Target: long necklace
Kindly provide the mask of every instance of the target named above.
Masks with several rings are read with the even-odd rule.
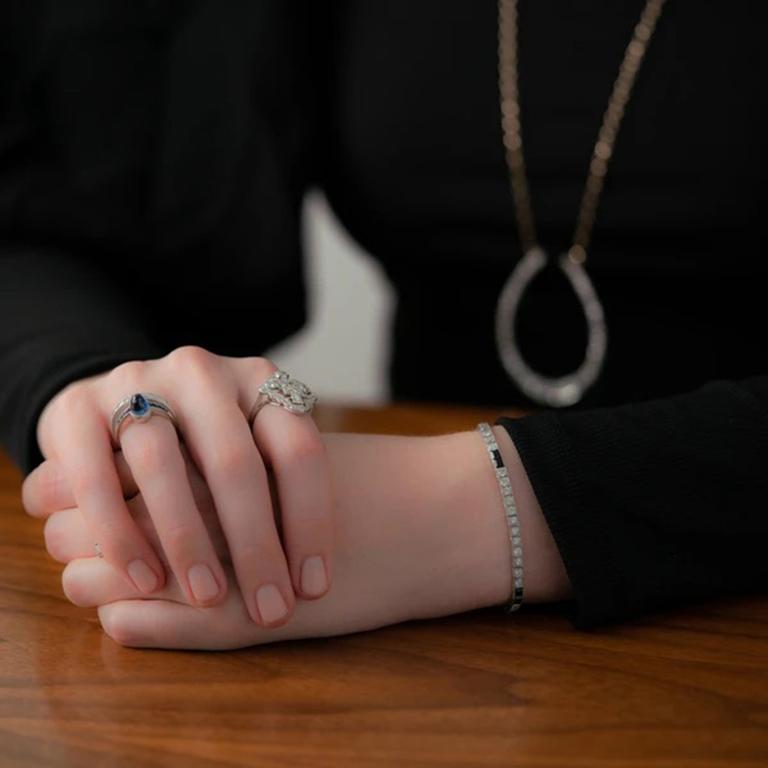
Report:
[[[558,265],[581,303],[587,323],[588,337],[584,360],[577,370],[562,377],[547,377],[531,369],[518,350],[515,338],[516,319],[521,299],[534,277],[547,265],[549,258],[538,242],[532,210],[522,146],[518,84],[518,0],[498,0],[498,71],[502,130],[512,193],[523,254],[501,291],[496,308],[496,341],[498,353],[504,368],[523,393],[536,402],[561,408],[578,402],[597,379],[602,369],[607,345],[607,330],[602,306],[584,266],[587,258],[587,251],[608,165],[631,91],[663,7],[665,0],[647,0],[621,64],[593,151],[571,247],[558,258]]]

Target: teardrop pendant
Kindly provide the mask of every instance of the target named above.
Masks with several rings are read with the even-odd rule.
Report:
[[[553,407],[565,407],[577,403],[598,377],[603,365],[607,344],[607,332],[603,309],[592,283],[582,265],[570,259],[567,254],[562,254],[557,262],[579,300],[587,320],[588,338],[584,360],[578,369],[562,377],[546,377],[531,369],[521,355],[515,342],[515,334],[517,315],[522,297],[533,279],[547,264],[548,257],[540,247],[534,247],[527,251],[515,267],[500,293],[496,309],[496,341],[498,354],[504,368],[523,393],[536,402]]]

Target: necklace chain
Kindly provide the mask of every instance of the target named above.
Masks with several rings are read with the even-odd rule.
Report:
[[[665,0],[647,0],[621,64],[593,151],[573,237],[573,242],[568,252],[569,259],[576,264],[583,264],[586,260],[588,247],[609,161],[613,153],[616,139],[635,80],[663,7]],[[538,243],[523,153],[518,83],[518,0],[499,0],[498,40],[499,72],[499,89],[501,100],[501,122],[520,239],[525,253],[536,247]]]

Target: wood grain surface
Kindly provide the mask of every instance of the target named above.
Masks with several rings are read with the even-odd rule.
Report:
[[[223,653],[123,649],[102,633],[93,610],[75,608],[61,594],[59,565],[43,550],[42,523],[23,514],[20,499],[21,476],[8,461],[0,458],[0,766],[148,766],[312,766],[529,766],[537,768],[572,766],[658,766],[767,768],[768,764],[768,599],[719,600],[599,631],[578,632],[552,606],[529,606],[511,618],[492,608],[443,619],[408,623],[344,637],[288,642]],[[468,428],[497,412],[401,406],[383,409],[324,407],[317,416],[325,430],[426,433]]]

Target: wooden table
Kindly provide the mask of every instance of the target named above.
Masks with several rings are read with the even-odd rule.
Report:
[[[21,476],[7,461],[0,460],[0,767],[15,766],[297,766],[317,768],[344,766],[607,766],[768,767],[768,599],[746,599],[714,602],[601,631],[579,632],[548,606],[530,606],[510,619],[492,608],[438,620],[408,623],[340,638],[294,641],[227,653],[150,651],[121,648],[101,632],[94,611],[75,608],[61,594],[60,567],[42,548],[41,523],[23,514],[19,492]],[[398,407],[379,410],[325,408],[317,413],[324,429],[414,433],[470,428],[493,413],[456,409]]]

